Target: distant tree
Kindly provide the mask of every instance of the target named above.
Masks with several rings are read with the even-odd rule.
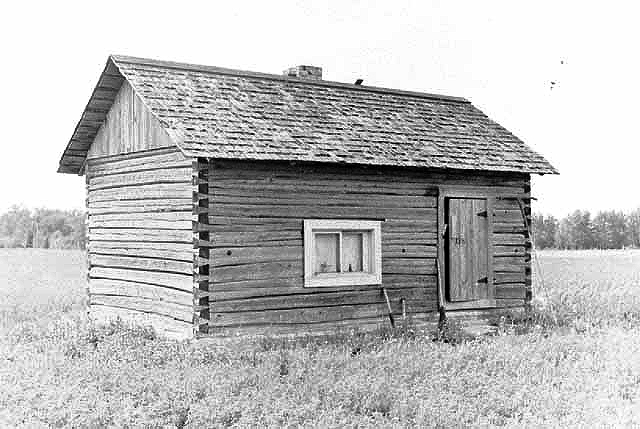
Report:
[[[7,247],[71,248],[85,248],[85,217],[83,212],[75,210],[69,211],[40,208],[33,212],[23,207],[15,206],[0,216],[0,246]]]
[[[632,247],[640,248],[640,208],[638,208],[626,215],[626,224],[629,243]]]
[[[0,216],[0,241],[4,247],[32,247],[33,243],[32,224],[32,218],[29,209],[21,206],[14,205],[5,213]]]
[[[593,229],[591,221],[591,216],[589,211],[576,210],[568,216],[561,222],[559,239],[562,244],[561,248],[574,249],[588,249],[594,247],[594,238]]]
[[[535,214],[532,219],[533,235],[536,247],[542,249],[556,247],[556,238],[558,226],[558,221],[551,215],[543,216],[545,215]]]

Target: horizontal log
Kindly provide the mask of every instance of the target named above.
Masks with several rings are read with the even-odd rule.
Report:
[[[386,303],[382,288],[362,291],[346,291],[319,293],[313,293],[255,297],[249,298],[225,300],[218,299],[211,303],[211,313],[222,312],[253,311],[329,306],[342,305],[369,304],[381,305]],[[390,301],[394,306],[400,306],[400,299],[405,299],[408,305],[412,305],[416,308],[432,308],[436,298],[430,291],[423,288],[409,288],[407,289],[395,289],[387,291]]]
[[[192,220],[154,220],[152,219],[136,220],[123,219],[119,220],[97,220],[90,216],[88,223],[88,228],[100,228],[109,229],[113,228],[122,229],[136,229],[140,228],[153,229],[164,229],[185,230],[192,231],[193,227],[193,223]]]
[[[89,294],[114,295],[137,297],[163,301],[189,306],[193,306],[193,293],[186,291],[141,283],[119,280],[97,279],[90,279],[89,284]]]
[[[412,258],[408,259],[400,258],[386,258],[382,260],[382,271],[383,275],[387,274],[428,275],[433,275],[437,274],[436,267],[436,259],[422,259]]]
[[[388,233],[383,230],[382,235],[382,244],[405,245],[426,245],[430,246],[437,245],[437,233]]]
[[[508,245],[523,246],[525,243],[525,236],[522,234],[497,233],[496,233],[494,233],[491,238],[495,245]]]
[[[127,173],[113,174],[93,177],[89,179],[88,190],[94,190],[145,184],[166,183],[172,183],[174,182],[191,184],[192,168],[190,167],[167,168],[163,168],[152,170],[139,171]]]
[[[388,313],[386,303],[384,304],[346,305],[326,307],[301,308],[267,311],[253,311],[224,313],[216,312],[211,315],[210,327],[218,327],[248,324],[282,325],[293,324],[313,323],[332,322],[353,319],[376,317],[386,317]],[[414,305],[408,305],[407,313],[424,311]],[[392,306],[392,310],[397,313],[402,312],[399,303]]]
[[[511,256],[525,256],[525,250],[524,246],[493,246],[493,253],[494,257]]]
[[[504,222],[523,223],[523,217],[522,213],[518,207],[514,209],[494,209],[493,218],[494,216],[494,222]]]
[[[303,278],[294,278],[267,279],[234,281],[212,284],[211,288],[215,299],[234,299],[248,297],[293,294],[300,293],[325,293],[334,292],[357,291],[379,290],[380,285],[364,285],[308,288],[303,286]],[[415,287],[425,288],[434,293],[436,289],[436,276],[406,275],[383,275],[383,286],[388,289],[399,289]]]
[[[190,292],[193,290],[193,275],[188,275],[154,271],[148,271],[128,269],[111,268],[101,267],[91,267],[89,271],[89,277],[92,279],[108,279],[129,281],[156,285],[170,287]]]
[[[168,199],[146,199],[120,200],[88,202],[88,212],[91,215],[110,214],[120,215],[121,214],[144,213],[158,213],[182,211],[192,211],[193,207],[193,202],[191,197],[188,198]]]
[[[89,307],[90,318],[97,324],[105,324],[118,319],[128,323],[147,327],[151,327],[162,337],[179,340],[189,339],[193,337],[193,324],[177,320],[166,316],[123,308],[94,304]]]
[[[191,159],[184,157],[180,151],[172,151],[168,152],[166,151],[159,151],[139,152],[132,156],[126,156],[122,155],[99,159],[90,159],[87,163],[87,172],[89,179],[93,178],[100,175],[111,174],[117,174],[167,168],[191,167],[192,163]]]
[[[189,275],[193,274],[193,262],[182,262],[169,260],[124,256],[100,255],[102,254],[89,253],[89,261],[91,266],[95,266],[117,268],[150,270],[167,272],[180,273]]]
[[[165,199],[192,198],[192,188],[190,184],[179,183],[177,184],[159,184],[132,186],[125,188],[104,189],[89,191],[88,196],[89,203],[101,201],[128,200],[151,199]]]
[[[116,307],[157,314],[188,322],[193,321],[193,305],[186,306],[169,302],[151,299],[137,297],[106,295],[92,294],[90,297],[90,304],[105,305],[105,306]]]
[[[295,246],[302,245],[302,230],[295,231],[283,230],[285,231],[251,232],[218,232],[212,235],[210,239],[213,246],[220,247],[255,246],[279,246],[280,242],[284,242],[291,241],[288,245]]]
[[[288,205],[292,206],[307,205],[336,206],[352,206],[398,208],[437,208],[437,198],[424,196],[396,195],[382,195],[374,193],[364,194],[350,194],[345,191],[311,192],[292,191],[288,192],[269,190],[261,190],[247,189],[239,190],[234,189],[215,189],[210,193],[211,199],[215,204],[267,205]]]
[[[215,267],[263,262],[284,261],[297,261],[302,262],[304,251],[303,246],[263,246],[259,247],[221,247],[210,249],[210,264]]]
[[[497,286],[499,284],[512,283],[525,283],[525,279],[524,268],[521,272],[494,272],[494,282]]]
[[[519,206],[516,200],[514,199],[504,199],[496,198],[493,203],[494,210],[518,210],[519,212]]]
[[[280,217],[303,218],[309,219],[318,218],[389,219],[398,219],[435,218],[437,214],[436,210],[432,208],[417,209],[413,208],[399,208],[369,207],[355,206],[351,207],[323,206],[321,208],[316,205],[300,206],[276,205],[257,205],[223,204],[215,204],[210,209],[212,216],[235,216],[266,217],[273,216]]]
[[[276,279],[280,278],[295,277],[302,278],[303,274],[303,264],[301,259],[297,261],[267,262],[250,263],[242,265],[218,267],[213,270],[210,274],[211,278],[214,283],[234,281],[251,280]]]
[[[382,258],[437,258],[437,245],[408,245],[390,244],[382,243]]]
[[[515,234],[523,234],[527,232],[526,228],[525,228],[523,223],[514,224],[512,223],[493,223],[493,229],[494,233]]]
[[[157,221],[164,221],[168,222],[175,221],[190,221],[194,220],[194,216],[190,210],[183,210],[179,211],[149,212],[144,212],[138,213],[134,212],[130,212],[114,214],[96,214],[91,216],[91,221],[119,221],[123,220],[142,221],[150,220]]]
[[[189,262],[193,260],[193,243],[164,243],[142,242],[114,241],[93,241],[88,244],[88,252],[99,254],[109,255],[132,256],[178,260]]]
[[[525,297],[526,288],[524,284],[520,283],[514,284],[504,284],[496,285],[495,292],[495,297],[498,299],[524,299]]]
[[[193,232],[184,230],[178,230],[134,229],[103,229],[91,228],[88,235],[90,242],[95,240],[106,241],[134,241],[157,242],[168,242],[193,243]]]

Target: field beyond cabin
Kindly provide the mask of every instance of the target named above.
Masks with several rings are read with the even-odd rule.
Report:
[[[182,343],[156,339],[151,331],[113,325],[99,330],[88,326],[85,314],[85,255],[80,251],[0,250],[0,386],[0,426],[59,427],[97,426],[130,427],[308,426],[323,427],[404,427],[635,427],[640,423],[640,251],[543,252],[538,255],[543,278],[534,278],[534,320],[521,324],[502,323],[499,336],[452,345],[421,336],[378,337],[357,335],[284,343],[280,340],[263,340],[250,345],[239,343]]]

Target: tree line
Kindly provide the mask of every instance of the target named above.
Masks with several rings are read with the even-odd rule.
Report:
[[[619,249],[629,247],[640,248],[640,208],[627,213],[613,210],[599,212],[594,216],[587,210],[577,210],[562,219],[558,219],[551,215],[534,214],[532,218],[533,237],[535,246],[540,249],[548,248],[567,249]]]
[[[60,210],[41,208],[33,210],[19,206],[12,206],[8,211],[0,215],[0,247],[25,248],[85,249],[85,212],[78,210]]]

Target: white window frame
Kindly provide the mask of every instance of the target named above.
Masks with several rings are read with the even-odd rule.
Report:
[[[304,287],[326,287],[360,285],[378,285],[382,283],[381,223],[381,221],[347,220],[317,219],[306,219],[304,223]],[[366,232],[370,233],[370,243],[367,249],[363,249],[363,259],[369,253],[369,272],[343,272],[314,274],[315,258],[315,233],[340,233],[344,231]],[[339,244],[341,252],[342,244]]]

